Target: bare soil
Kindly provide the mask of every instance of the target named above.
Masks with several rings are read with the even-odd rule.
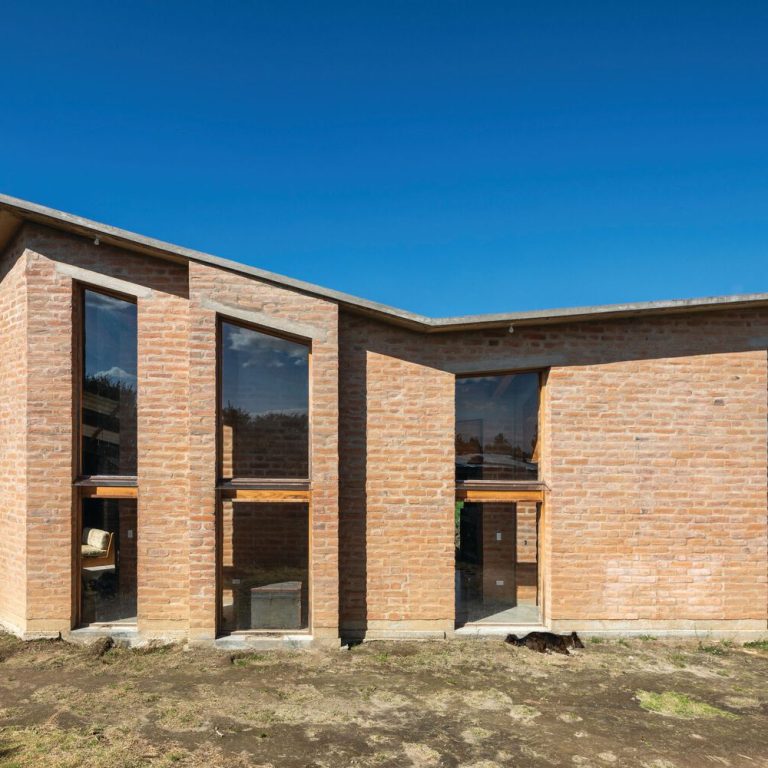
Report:
[[[639,766],[655,768],[768,766],[768,648],[648,639],[594,642],[570,656],[546,655],[505,645],[501,640],[418,643],[369,643],[347,650],[237,654],[172,646],[146,649],[85,648],[60,641],[21,642],[0,633],[0,763],[1,767],[233,766],[269,768],[332,768],[359,767],[492,768],[512,766]]]

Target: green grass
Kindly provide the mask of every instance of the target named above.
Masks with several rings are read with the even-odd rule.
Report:
[[[727,655],[732,646],[732,641],[724,640],[717,644],[705,645],[700,642],[698,648],[699,651],[710,654],[710,655],[721,656]]]
[[[768,638],[763,640],[751,641],[744,644],[745,648],[755,649],[759,650],[768,651]]]
[[[646,634],[642,634],[638,636],[638,639],[644,641],[654,641],[657,639],[655,636]]]
[[[671,691],[659,693],[637,690],[636,696],[642,708],[648,711],[668,716],[688,719],[721,717],[730,719],[734,719],[739,716],[703,702],[697,701],[684,694]]]

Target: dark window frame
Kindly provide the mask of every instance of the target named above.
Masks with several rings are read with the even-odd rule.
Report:
[[[91,475],[83,473],[84,433],[84,413],[86,338],[85,291],[115,298],[137,307],[137,350],[138,348],[138,304],[137,297],[106,288],[76,281],[74,309],[75,313],[76,342],[73,346],[76,353],[73,368],[76,397],[76,408],[75,427],[73,434],[75,461],[75,485],[131,489],[137,487],[137,475]],[[131,492],[127,490],[124,498],[131,498]],[[139,392],[137,384],[136,396],[138,409]]]
[[[312,452],[313,414],[312,397],[313,348],[312,339],[286,333],[272,328],[222,314],[217,314],[215,339],[216,351],[216,487],[220,494],[226,496],[236,495],[237,490],[256,489],[274,491],[276,501],[281,501],[281,491],[296,489],[298,485],[308,492],[311,486],[312,468]],[[301,345],[307,349],[307,476],[295,478],[276,478],[226,477],[223,473],[223,412],[222,403],[223,381],[223,324],[244,328],[257,333]],[[266,495],[261,501],[270,504],[270,498]]]
[[[483,500],[487,503],[493,500],[501,501],[511,497],[501,495],[506,493],[522,492],[521,500],[529,500],[529,491],[537,494],[547,488],[541,476],[541,464],[540,460],[536,462],[537,467],[536,478],[513,480],[489,480],[483,479],[455,480],[456,495],[457,500],[470,500],[466,492],[476,489],[481,494],[493,491],[499,491],[498,498],[489,497]],[[510,376],[525,374],[538,374],[537,433],[537,453],[541,455],[543,438],[542,421],[542,407],[549,369],[535,368],[488,370],[478,372],[460,373],[455,374],[455,387],[458,380],[463,379]],[[454,403],[454,442],[456,427],[456,416]],[[473,501],[481,501],[481,497],[476,497]],[[454,449],[454,468],[455,466],[455,447]]]

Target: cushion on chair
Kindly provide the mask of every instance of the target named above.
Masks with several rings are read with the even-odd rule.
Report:
[[[100,551],[100,553],[106,553],[109,543],[109,532],[100,529],[92,528],[84,528],[83,531],[82,544],[89,546]],[[89,555],[93,556],[97,555]]]
[[[83,558],[103,557],[107,555],[107,550],[94,547],[88,544],[83,544],[81,547],[81,553]]]

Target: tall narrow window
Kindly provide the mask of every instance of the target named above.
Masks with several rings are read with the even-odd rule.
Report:
[[[456,479],[460,482],[470,480],[487,480],[500,482],[538,479],[538,449],[539,373],[515,374],[456,378]]]
[[[85,476],[133,476],[137,474],[137,306],[133,303],[114,296],[87,289],[83,290],[83,365],[81,431],[82,448],[81,459],[81,474]]]
[[[270,335],[228,322],[221,322],[220,422],[221,477],[225,479],[306,479],[309,475],[309,348],[303,344]]]

